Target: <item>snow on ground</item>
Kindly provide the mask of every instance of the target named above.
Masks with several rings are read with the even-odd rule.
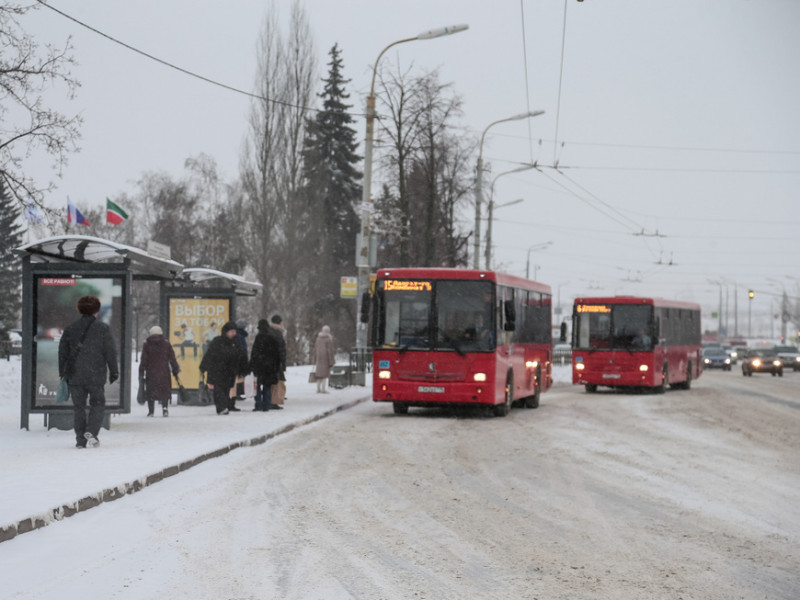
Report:
[[[162,476],[165,470],[233,446],[262,442],[266,438],[371,397],[371,375],[367,376],[366,387],[355,386],[339,390],[333,389],[326,395],[317,394],[315,384],[307,382],[310,366],[290,367],[287,372],[287,397],[285,410],[253,413],[252,380],[247,381],[248,400],[236,404],[242,411],[224,416],[215,415],[214,406],[171,406],[169,417],[146,418],[146,408],[135,403],[130,414],[111,415],[111,430],[101,430],[99,449],[77,450],[73,430],[45,429],[43,415],[30,414],[30,430],[20,429],[20,356],[13,356],[10,361],[0,360],[0,462],[3,466],[3,484],[0,493],[0,530],[29,518],[46,523],[62,518],[64,511],[83,503],[93,503],[105,496],[128,493],[146,484],[149,478]],[[554,367],[554,379],[557,384],[570,384],[571,371],[568,365]],[[133,380],[132,395],[135,399],[137,382]]]

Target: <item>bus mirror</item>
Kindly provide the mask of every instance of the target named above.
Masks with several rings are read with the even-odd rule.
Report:
[[[562,342],[563,343],[567,341],[567,326],[566,322],[562,322],[560,326],[560,342]]]
[[[505,316],[504,331],[515,331],[515,320],[516,322],[515,308],[513,300],[507,300],[503,302]]]
[[[369,322],[370,302],[371,298],[368,292],[364,292],[362,295],[360,319],[360,322],[365,324]]]

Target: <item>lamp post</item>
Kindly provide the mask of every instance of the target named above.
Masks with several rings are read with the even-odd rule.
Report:
[[[552,244],[552,240],[547,242],[543,243],[532,246],[527,249],[526,271],[525,275],[527,280],[529,279],[530,261],[530,253],[533,251],[541,250],[546,248]]]
[[[748,305],[748,338],[752,338],[752,318],[751,320],[752,312],[752,301],[755,295],[755,293],[751,288],[748,292],[748,296],[749,300]]]
[[[544,113],[544,110],[533,111],[498,120],[491,123],[485,128],[482,134],[476,168],[475,205],[475,220],[473,236],[474,240],[473,245],[473,269],[479,269],[480,240],[480,214],[482,203],[482,181],[483,165],[482,150],[486,134],[490,128],[497,124],[509,121],[520,120],[527,118],[534,117]]]
[[[493,221],[494,199],[493,201],[495,183],[500,177],[534,168],[538,165],[534,164],[525,165],[521,167],[500,173],[493,179],[490,188],[490,197],[488,206],[487,225],[487,232],[485,252],[485,269],[488,270],[491,268],[492,253],[492,229]],[[523,199],[519,199],[502,205],[515,204]]]
[[[361,211],[360,240],[357,258],[358,277],[357,282],[357,294],[358,312],[356,330],[356,349],[365,349],[367,345],[367,336],[364,305],[365,296],[369,287],[369,246],[370,218],[372,210],[371,195],[372,168],[374,133],[375,106],[376,100],[374,90],[378,64],[383,55],[392,47],[402,43],[436,38],[468,30],[468,25],[461,24],[431,30],[421,33],[414,37],[398,40],[386,46],[379,54],[373,67],[370,92],[367,98],[366,117],[366,131],[364,151],[364,166]]]

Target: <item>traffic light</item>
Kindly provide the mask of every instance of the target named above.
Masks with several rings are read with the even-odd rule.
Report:
[[[752,290],[748,290],[748,296],[751,301],[753,299],[755,294],[753,290],[751,289]]]

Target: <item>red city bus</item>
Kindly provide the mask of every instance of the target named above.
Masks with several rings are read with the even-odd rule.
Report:
[[[428,268],[379,269],[376,280],[373,321],[373,401],[392,402],[394,413],[405,414],[411,406],[489,405],[497,416],[506,416],[513,404],[536,409],[542,392],[552,385],[551,356],[551,290],[549,286],[521,278],[490,271]]]
[[[629,387],[650,388],[662,394],[668,385],[674,388],[689,389],[692,381],[702,373],[701,309],[697,304],[653,298],[643,298],[628,296],[575,298],[573,314],[573,384],[584,384],[587,392],[595,392],[600,385],[616,388]]]

